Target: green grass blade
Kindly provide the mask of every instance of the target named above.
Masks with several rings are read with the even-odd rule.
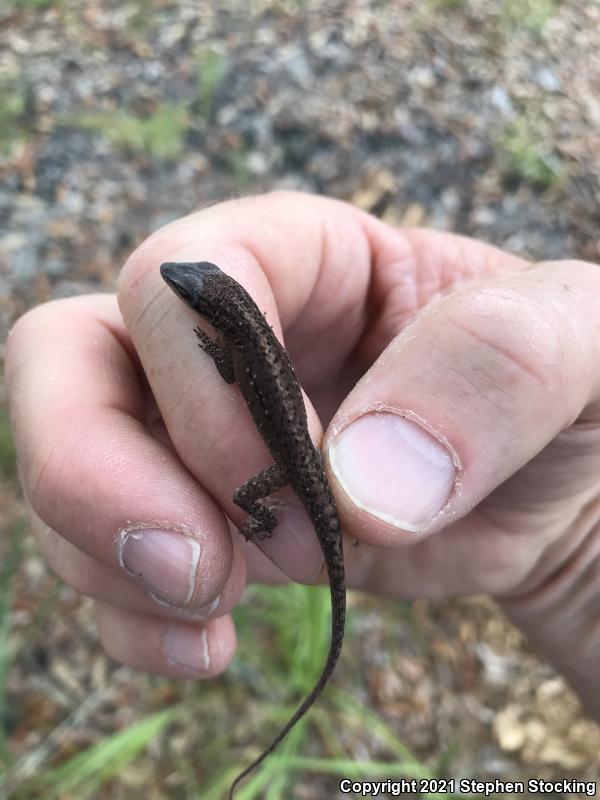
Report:
[[[66,115],[61,119],[62,124],[98,133],[123,149],[138,154],[144,154],[160,160],[176,159],[184,150],[186,132],[189,126],[188,112],[183,105],[165,103],[156,109],[152,115],[147,117],[139,117],[129,110],[120,109],[110,112],[84,112],[77,114]]]
[[[11,479],[15,477],[17,472],[16,461],[16,450],[12,435],[11,426],[7,408],[0,407],[0,478]],[[3,103],[2,95],[0,90],[0,109]],[[0,112],[0,128],[2,125],[2,109]],[[0,138],[2,134],[0,131]]]
[[[123,767],[134,759],[146,746],[155,737],[182,712],[178,706],[157,713],[134,724],[77,755],[64,764],[46,773],[42,779],[54,796],[77,789],[81,791],[89,789],[91,784],[98,786],[118,773]]]
[[[0,572],[0,765],[6,768],[11,761],[6,740],[6,723],[8,709],[6,699],[6,684],[10,658],[8,642],[11,624],[11,610],[14,587],[14,578],[21,563],[23,534],[25,527],[25,521],[20,519],[12,528],[9,535],[8,552],[4,558]]]
[[[121,731],[78,754],[56,768],[39,773],[24,785],[19,786],[19,796],[42,796],[49,799],[75,794],[78,798],[90,797],[104,783],[117,775],[125,766],[136,758],[153,738],[182,713],[182,706],[175,706],[146,718]]]
[[[360,703],[347,693],[332,686],[332,693],[335,705],[345,717],[359,723],[361,728],[366,728],[382,742],[395,756],[403,764],[420,764],[417,758],[390,727],[375,713]],[[427,775],[433,777],[433,770],[428,770]]]

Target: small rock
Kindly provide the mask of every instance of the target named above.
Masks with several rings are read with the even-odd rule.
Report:
[[[250,173],[260,176],[268,173],[270,168],[269,162],[266,156],[261,152],[257,151],[253,151],[248,154],[246,161],[246,165]]]
[[[516,668],[515,658],[501,655],[494,651],[490,646],[483,642],[474,644],[475,654],[480,661],[483,667],[485,680],[492,685],[505,686],[509,683]]]
[[[535,83],[546,91],[551,92],[556,92],[560,90],[562,85],[561,80],[554,70],[548,67],[541,67],[536,70],[533,76],[533,79]]]
[[[310,88],[314,80],[313,72],[310,64],[305,54],[301,51],[297,51],[284,60],[283,65],[286,70],[294,82],[302,88],[306,89]]]
[[[26,236],[23,234],[12,232],[0,238],[0,253],[5,254],[14,252],[25,246],[27,241]]]
[[[492,104],[506,116],[511,116],[515,113],[513,105],[509,96],[505,88],[497,84],[492,89],[490,93],[490,99]]]
[[[453,187],[448,187],[442,191],[440,198],[442,205],[447,212],[452,214],[457,212],[460,206],[460,196],[457,190]]]
[[[500,746],[504,751],[515,751],[520,749],[523,745],[525,741],[525,730],[520,720],[520,707],[513,705],[508,705],[502,711],[498,713],[494,722],[494,730]]]
[[[413,68],[408,74],[409,81],[423,88],[427,89],[433,87],[436,82],[435,73],[430,67],[421,65]]]

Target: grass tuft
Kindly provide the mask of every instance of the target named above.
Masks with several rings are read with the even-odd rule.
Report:
[[[429,5],[435,10],[442,10],[467,9],[469,4],[469,0],[429,0]]]
[[[7,479],[15,478],[17,469],[16,464],[16,451],[12,436],[10,421],[7,409],[4,407],[0,407],[0,477]]]
[[[212,48],[205,48],[199,54],[198,59],[197,72],[199,103],[199,112],[207,121],[212,118],[214,110],[214,100],[215,92],[228,71],[229,63],[225,55],[221,52]]]
[[[15,82],[0,84],[0,154],[8,155],[20,145],[28,136],[29,130],[25,120],[25,114],[27,103],[27,97],[25,87]]]
[[[8,7],[17,11],[21,10],[26,11],[32,10],[33,11],[44,11],[53,8],[58,8],[62,6],[65,0],[8,0]]]
[[[11,609],[13,598],[15,578],[22,560],[22,549],[25,526],[25,520],[19,520],[10,527],[8,534],[8,541],[3,552],[2,561],[0,565],[0,767],[7,768],[11,761],[7,743],[7,729],[9,721],[9,710],[7,702],[7,679],[10,662],[9,637],[11,626]]]
[[[95,797],[101,788],[117,776],[128,765],[135,760],[150,743],[169,725],[183,713],[183,708],[179,705],[153,714],[114,734],[74,756],[56,767],[39,772],[27,785],[19,787],[19,797],[42,797],[46,800],[57,800],[64,797],[90,798]]]
[[[526,116],[523,116],[507,127],[500,141],[500,159],[501,169],[506,183],[525,182],[542,191],[558,183],[563,176],[564,170],[561,162],[556,154],[548,147],[536,124]]]
[[[125,111],[87,113],[69,116],[63,120],[64,124],[99,133],[120,147],[135,153],[148,155],[160,160],[174,159],[183,152],[185,144],[184,138],[189,123],[187,110],[181,105],[165,104],[157,109],[151,116],[141,118]]]
[[[559,5],[559,0],[504,0],[499,6],[499,27],[507,33],[518,29],[524,29],[538,36],[543,35],[545,26],[555,13]]]

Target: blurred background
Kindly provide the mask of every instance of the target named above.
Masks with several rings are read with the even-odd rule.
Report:
[[[93,291],[113,291],[117,274],[130,251],[157,227],[198,207],[236,196],[279,188],[299,189],[345,199],[395,225],[427,225],[476,236],[533,259],[574,257],[600,261],[600,3],[582,0],[320,0],[223,0],[218,3],[165,0],[1,0],[0,22],[0,341],[23,311],[48,299]],[[50,575],[30,538],[17,485],[4,388],[0,389],[0,798],[219,798],[237,770],[261,750],[320,671],[328,641],[329,611],[327,590],[252,588],[235,615],[241,642],[237,658],[223,678],[198,685],[147,676],[111,662],[98,647],[89,603]],[[401,604],[352,594],[348,641],[331,689],[239,797],[336,798],[338,777],[469,777],[513,780],[531,777],[599,779],[600,730],[585,715],[564,683],[485,598]]]

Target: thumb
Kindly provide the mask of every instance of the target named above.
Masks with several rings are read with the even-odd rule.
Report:
[[[599,316],[600,276],[597,266],[581,262],[555,262],[484,280],[460,289],[424,310],[383,352],[341,406],[328,431],[325,444],[345,530],[362,541],[375,545],[398,544],[433,533],[466,513],[542,450],[556,435],[599,399],[598,358],[597,321]],[[554,471],[556,496],[565,496],[565,482],[593,483],[597,470],[581,475],[563,469]],[[536,501],[539,476],[518,493],[520,508]],[[545,501],[551,498],[552,487],[544,492]]]

